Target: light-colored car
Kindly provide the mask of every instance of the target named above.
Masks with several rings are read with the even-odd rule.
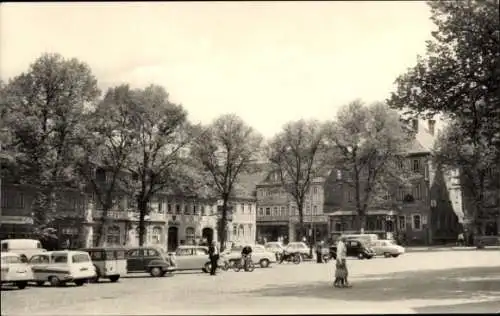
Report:
[[[279,261],[281,257],[283,254],[285,248],[281,242],[266,242],[264,246],[267,251],[274,253],[277,261]]]
[[[39,240],[33,239],[6,239],[1,241],[1,252],[7,252],[16,253],[20,255],[22,260],[26,263],[30,257],[34,254],[46,251],[42,246]]]
[[[209,258],[208,251],[208,247],[202,246],[196,246],[187,245],[183,246],[179,246],[174,253],[176,265],[176,270],[180,271],[185,270],[198,270],[200,269],[204,272],[209,272],[211,269],[211,264]],[[219,260],[219,265],[225,262],[223,254]]]
[[[33,280],[33,276],[31,268],[28,264],[21,259],[21,255],[15,253],[7,252],[1,252],[1,284],[13,284],[19,288],[19,289],[23,289],[27,286],[28,282]]]
[[[252,249],[252,262],[257,265],[258,264],[261,268],[265,268],[269,267],[271,263],[276,263],[276,256],[273,252],[266,250],[263,245],[249,245]],[[225,259],[229,262],[233,264],[237,260],[241,260],[241,252],[244,246],[240,245],[238,246],[234,246],[231,250],[231,252],[225,255]]]
[[[372,242],[372,249],[375,251],[376,255],[382,255],[385,257],[397,257],[402,254],[405,253],[405,248],[396,244],[393,240],[377,240]]]
[[[96,271],[94,266],[88,253],[81,251],[53,251],[34,254],[30,259],[29,264],[32,268],[34,280],[40,287],[48,281],[53,286],[58,286],[69,282],[73,282],[78,286],[82,286],[83,284],[96,277]]]
[[[303,258],[311,258],[311,252],[310,247],[309,247],[303,242],[291,242],[285,247],[285,251],[291,253],[299,253],[301,254]]]

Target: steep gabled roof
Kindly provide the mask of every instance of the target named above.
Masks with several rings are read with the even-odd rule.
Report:
[[[268,170],[255,170],[255,172],[247,173],[242,173],[238,176],[238,180],[234,187],[233,196],[236,198],[253,198],[257,195],[255,193],[257,184],[261,183],[267,176],[269,172]]]

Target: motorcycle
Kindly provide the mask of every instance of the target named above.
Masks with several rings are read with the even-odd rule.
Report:
[[[280,264],[284,262],[292,262],[296,264],[300,264],[302,260],[302,257],[300,253],[296,252],[288,252],[284,251],[281,256],[281,260],[279,262]]]
[[[253,272],[255,268],[255,265],[252,260],[251,255],[249,255],[246,261],[241,259],[234,262],[233,261],[232,269],[236,272],[238,272],[243,269],[244,271],[249,272]]]

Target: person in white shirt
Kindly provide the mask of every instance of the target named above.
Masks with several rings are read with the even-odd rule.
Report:
[[[346,262],[347,254],[346,241],[346,237],[341,237],[337,243],[336,260],[336,266],[334,286],[337,287],[350,287],[347,280],[348,272]]]

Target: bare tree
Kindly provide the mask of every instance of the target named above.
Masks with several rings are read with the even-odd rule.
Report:
[[[300,120],[285,125],[280,133],[273,138],[268,147],[268,158],[272,165],[279,175],[281,183],[285,191],[291,195],[298,208],[300,232],[303,234],[300,238],[306,235],[303,210],[305,201],[310,188],[311,181],[316,177],[320,175],[326,166],[325,151],[326,147],[324,142],[325,130],[323,125],[317,121],[308,121]]]
[[[252,163],[258,155],[263,138],[259,135],[239,117],[233,114],[229,114],[218,117],[211,125],[207,127],[197,139],[192,151],[194,155],[198,160],[207,174],[208,183],[217,193],[222,202],[222,211],[219,228],[219,238],[221,245],[221,251],[224,250],[226,238],[226,227],[228,220],[228,211],[229,201],[232,196],[235,183],[237,183],[239,174],[252,170]]]
[[[341,178],[343,182],[354,189],[357,214],[356,219],[357,230],[365,230],[366,210],[373,204],[387,199],[398,185],[406,185],[409,178],[408,170],[404,168],[402,162],[406,154],[406,145],[412,143],[413,137],[401,120],[399,114],[382,103],[376,103],[370,106],[364,105],[360,100],[356,100],[338,110],[336,122],[332,122],[329,127],[328,140],[335,154],[332,158],[333,165],[337,165],[343,174]]]
[[[102,213],[97,230],[99,247],[105,243],[105,229],[110,221],[109,212],[117,205],[124,193],[121,180],[125,173],[125,169],[134,143],[134,135],[130,111],[132,99],[129,86],[123,85],[108,90],[103,100],[83,118],[85,125],[85,132],[81,134],[80,141],[81,154],[77,163],[79,172],[84,181],[88,184],[95,197],[100,209],[102,209]]]

